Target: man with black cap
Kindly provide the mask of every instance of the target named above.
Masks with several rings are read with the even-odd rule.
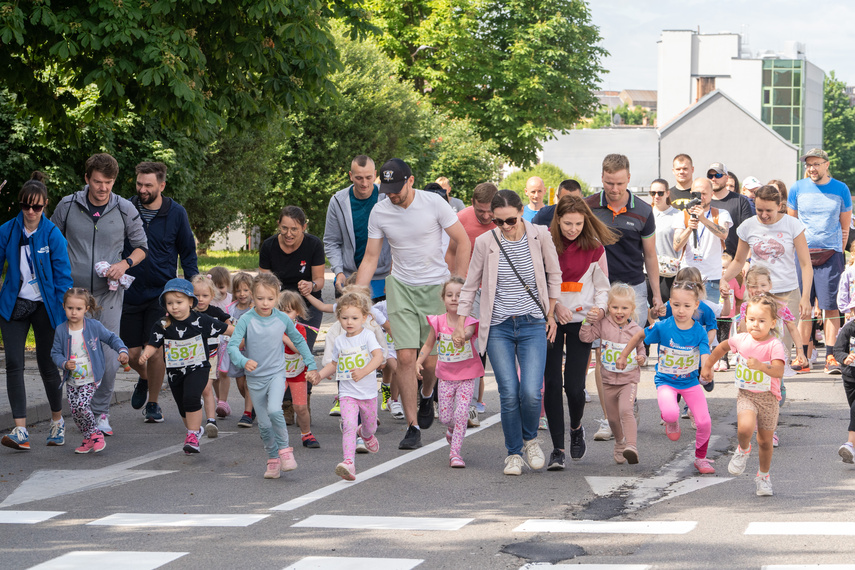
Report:
[[[432,392],[435,384],[435,357],[426,358],[423,373],[423,385],[416,414],[416,363],[418,352],[425,342],[429,329],[425,316],[445,313],[445,308],[440,296],[442,285],[450,276],[449,269],[445,263],[442,245],[442,232],[447,233],[457,250],[455,274],[462,276],[466,274],[471,250],[468,236],[449,204],[438,195],[415,189],[411,169],[403,160],[395,158],[385,163],[380,171],[380,192],[387,194],[388,199],[380,201],[371,211],[368,228],[368,241],[357,279],[358,285],[368,285],[374,273],[384,238],[390,243],[393,263],[391,275],[386,278],[387,307],[398,356],[398,383],[408,425],[407,432],[398,449],[414,449],[421,446],[420,429],[427,429],[433,422]]]
[[[826,152],[815,147],[801,157],[804,161],[807,177],[799,180],[790,188],[787,203],[789,215],[799,218],[805,225],[805,236],[810,250],[814,273],[810,302],[816,301],[820,309],[824,311],[824,330],[826,350],[825,374],[841,374],[840,365],[831,353],[840,327],[837,299],[840,278],[844,268],[844,247],[847,242],[851,219],[852,202],[849,188],[843,182],[833,179],[829,174],[829,160]],[[804,339],[810,338],[811,322],[803,321],[800,331]]]
[[[713,198],[711,206],[720,210],[726,210],[730,216],[732,223],[728,231],[728,235],[725,241],[725,250],[731,257],[735,256],[739,239],[736,233],[737,228],[746,220],[754,216],[750,201],[740,193],[731,191],[727,188],[728,172],[724,164],[720,162],[715,162],[710,165],[707,171],[707,178],[711,181],[713,192]],[[716,298],[710,301],[717,302]]]

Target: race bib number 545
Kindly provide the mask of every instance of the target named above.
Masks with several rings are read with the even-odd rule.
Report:
[[[466,341],[460,349],[456,348],[452,340],[451,335],[444,333],[440,333],[438,352],[438,360],[444,363],[448,363],[465,361],[471,359],[473,354],[470,341]]]
[[[685,376],[698,369],[700,364],[700,351],[697,349],[686,350],[673,348],[674,347],[661,346],[658,367],[660,373],[678,376]]]

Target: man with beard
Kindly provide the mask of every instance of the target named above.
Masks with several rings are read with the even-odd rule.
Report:
[[[124,296],[120,336],[129,348],[130,365],[140,375],[131,400],[133,409],[145,408],[144,415],[146,423],[159,423],[164,420],[158,399],[165,372],[165,365],[161,350],[145,364],[138,363],[142,348],[150,336],[152,325],[166,313],[158,301],[166,283],[176,277],[179,255],[185,279],[190,279],[199,272],[197,266],[196,244],[185,209],[171,198],[161,195],[165,187],[167,166],[159,162],[142,162],[136,166],[136,181],[137,195],[129,200],[138,210],[148,241],[148,255],[143,262],[132,267],[127,273],[136,278]],[[125,252],[130,251],[130,244],[125,241]]]
[[[734,258],[739,239],[736,233],[737,228],[745,221],[754,216],[749,199],[737,191],[733,192],[727,188],[728,172],[724,164],[720,162],[715,162],[707,169],[707,177],[712,185],[713,195],[711,206],[720,210],[727,211],[730,216],[732,223],[725,241],[725,252]],[[717,302],[717,298],[710,301]]]

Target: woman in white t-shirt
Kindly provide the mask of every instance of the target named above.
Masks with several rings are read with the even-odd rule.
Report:
[[[771,274],[772,294],[785,301],[787,306],[794,315],[799,314],[801,319],[808,319],[811,311],[810,294],[813,277],[813,271],[803,223],[798,219],[781,212],[782,195],[775,186],[765,185],[755,191],[755,206],[757,214],[742,223],[737,230],[739,241],[735,257],[722,278],[723,285],[738,274],[750,253],[750,264],[767,267]],[[797,269],[801,271],[802,293],[800,293]],[[785,346],[789,347],[792,341],[785,332]],[[795,267],[797,257],[799,268]]]
[[[675,279],[676,274],[680,267],[680,254],[675,251],[673,244],[676,225],[683,215],[681,211],[673,207],[670,200],[668,183],[663,179],[658,179],[651,182],[650,192],[656,229],[655,237],[660,279],[660,293],[663,304],[670,299],[670,289]]]

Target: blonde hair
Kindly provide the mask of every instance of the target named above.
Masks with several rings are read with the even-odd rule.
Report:
[[[87,289],[78,287],[72,287],[65,292],[63,296],[63,307],[70,298],[75,297],[82,299],[85,304],[86,311],[91,314],[101,309],[101,308],[97,303],[95,299]]]
[[[308,310],[302,296],[294,290],[285,290],[280,293],[278,305],[278,309],[283,312],[294,310],[299,318],[306,319],[308,318]]]
[[[773,324],[770,330],[776,336],[780,336],[780,332],[777,325],[778,317],[778,303],[774,297],[770,294],[762,293],[751,297],[748,301],[746,307],[746,321],[747,319],[747,312],[751,307],[753,305],[760,305],[767,308]]]
[[[275,274],[259,272],[252,280],[251,290],[254,295],[259,287],[264,287],[274,291],[278,298],[281,288],[281,282]]]
[[[706,294],[701,273],[696,267],[686,267],[680,270],[679,270],[675,277],[675,282],[690,282],[696,285],[695,290],[698,300],[706,298]]]
[[[197,286],[202,287],[207,287],[211,293],[212,301],[218,301],[222,296],[210,276],[200,274],[196,274],[190,281],[194,288],[194,292]]]
[[[222,266],[215,266],[208,271],[207,275],[218,289],[222,288],[229,289],[231,288],[231,274],[228,269]]]
[[[612,300],[616,298],[625,298],[631,305],[631,314],[634,315],[636,308],[636,297],[634,289],[627,284],[620,282],[616,282],[610,287],[608,295],[608,303],[611,304]]]
[[[756,279],[761,276],[765,276],[771,285],[772,282],[770,270],[766,267],[757,265],[752,265],[746,274],[746,282],[749,286],[752,282],[756,283]]]
[[[371,315],[371,311],[372,305],[369,297],[361,293],[353,291],[346,292],[338,299],[336,307],[336,318],[339,319],[344,308],[350,307],[354,307],[361,311],[363,316],[367,316]]]
[[[251,292],[253,285],[253,279],[251,275],[247,273],[243,272],[239,272],[233,276],[231,281],[232,283],[232,293],[234,297],[241,286],[246,286]]]

